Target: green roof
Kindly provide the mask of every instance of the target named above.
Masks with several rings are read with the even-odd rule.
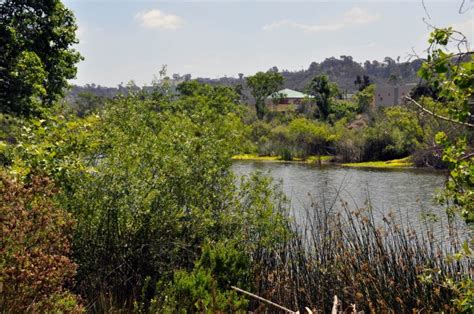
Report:
[[[267,99],[271,99],[275,97],[282,96],[280,97],[295,99],[312,98],[312,96],[305,94],[301,92],[289,89],[283,89],[267,97]]]

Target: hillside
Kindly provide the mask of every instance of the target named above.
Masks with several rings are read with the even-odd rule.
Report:
[[[417,82],[418,79],[416,73],[423,61],[419,59],[401,63],[389,57],[384,58],[383,62],[375,61],[366,61],[362,64],[357,62],[350,56],[342,56],[338,58],[333,57],[325,59],[322,63],[312,62],[307,69],[298,71],[280,70],[275,66],[269,70],[280,72],[284,78],[284,88],[288,88],[303,91],[311,79],[316,76],[322,74],[328,75],[329,79],[337,84],[341,90],[350,93],[356,91],[357,87],[354,83],[357,76],[368,76],[372,82],[380,86],[388,85],[396,82],[401,84]],[[115,87],[105,87],[93,84],[82,86],[73,86],[69,93],[68,98],[74,100],[80,92],[90,92],[98,96],[110,98],[120,93],[124,93],[128,90],[122,85]],[[216,85],[235,86],[241,83],[244,87],[243,94],[250,95],[245,85],[245,78],[242,73],[236,77],[224,77],[216,79],[206,78],[197,78],[198,81]],[[178,83],[191,78],[189,74],[183,75],[173,74],[171,78],[172,82]]]

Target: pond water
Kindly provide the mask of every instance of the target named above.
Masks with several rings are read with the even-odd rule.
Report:
[[[443,227],[446,223],[445,209],[434,202],[434,196],[437,190],[442,188],[446,179],[446,173],[424,169],[378,169],[354,168],[335,166],[313,166],[305,164],[291,163],[277,163],[242,161],[233,163],[233,169],[237,176],[247,175],[257,170],[268,174],[276,180],[281,180],[283,190],[290,200],[292,212],[298,224],[304,224],[306,209],[310,208],[312,203],[341,209],[341,200],[347,201],[349,208],[354,209],[366,206],[368,199],[372,207],[375,219],[379,221],[391,211],[395,214],[397,223],[409,224],[415,229],[426,226],[426,216],[437,215],[440,219],[434,225],[434,232],[445,237],[445,231]]]

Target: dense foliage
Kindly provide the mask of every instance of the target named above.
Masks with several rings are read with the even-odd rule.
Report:
[[[437,29],[432,32],[429,42],[430,44],[428,58],[420,70],[420,76],[429,82],[437,91],[437,97],[433,98],[433,103],[426,109],[422,100],[421,105],[413,100],[421,109],[437,118],[448,122],[451,128],[465,127],[471,130],[464,134],[455,138],[447,136],[448,130],[442,130],[436,134],[436,142],[443,147],[443,160],[448,163],[450,171],[450,177],[444,194],[440,200],[449,205],[452,212],[458,211],[469,222],[474,222],[474,155],[472,149],[472,131],[474,127],[474,104],[473,100],[474,84],[474,71],[473,52],[469,51],[469,47],[465,37],[451,28]],[[455,54],[449,51],[449,46],[452,42],[456,43],[459,51]]]
[[[84,119],[72,117],[53,117],[47,120],[34,121],[18,139],[24,144],[14,146],[5,154],[11,158],[10,169],[21,179],[29,182],[37,173],[52,178],[61,191],[55,198],[60,206],[70,212],[76,220],[72,242],[74,260],[79,265],[75,289],[98,310],[106,305],[100,302],[105,295],[109,296],[108,303],[132,307],[135,301],[140,301],[137,306],[147,308],[153,298],[153,307],[215,309],[222,307],[222,302],[210,303],[212,292],[224,300],[231,296],[228,306],[240,308],[248,304],[229,291],[229,285],[241,283],[250,288],[253,266],[252,262],[261,250],[268,250],[285,236],[283,204],[279,192],[270,189],[270,182],[257,177],[241,183],[238,190],[229,169],[231,157],[235,152],[235,143],[241,141],[240,120],[236,114],[235,95],[231,89],[198,85],[195,90],[182,86],[183,95],[170,97],[160,89],[152,94],[140,94],[119,98],[107,105],[100,115],[90,115]],[[228,266],[222,265],[213,266],[208,257],[229,259]],[[192,286],[181,291],[177,288],[187,283]],[[164,289],[169,297],[157,294]],[[194,276],[207,278],[195,282]],[[194,288],[202,292],[196,294]]]
[[[2,312],[81,312],[81,308],[78,304],[78,297],[65,289],[65,285],[71,287],[77,266],[70,258],[71,250],[70,246],[73,224],[72,216],[52,202],[52,196],[57,192],[49,180],[45,178],[35,177],[27,184],[19,183],[2,171],[0,181],[0,209],[2,240],[0,246],[0,278],[1,282],[0,299],[0,308]]]
[[[49,107],[62,96],[68,80],[74,78],[76,74],[76,69],[75,65],[81,58],[78,52],[70,47],[77,42],[75,33],[77,29],[73,13],[58,0],[35,1],[13,0],[8,0],[0,2],[0,111],[23,115],[38,114],[42,107]]]
[[[278,72],[272,71],[266,72],[259,72],[254,75],[247,78],[247,83],[255,100],[255,105],[257,117],[262,120],[266,112],[266,106],[265,101],[268,97],[277,92],[283,83],[283,77]]]

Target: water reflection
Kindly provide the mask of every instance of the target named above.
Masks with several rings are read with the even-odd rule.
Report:
[[[391,210],[395,215],[398,224],[409,225],[416,229],[427,227],[426,217],[436,215],[440,220],[433,225],[434,231],[439,236],[443,238],[447,236],[444,226],[447,222],[444,208],[434,203],[434,196],[437,190],[443,187],[446,176],[442,172],[419,169],[392,169],[388,170],[349,168],[330,166],[321,167],[292,163],[268,163],[242,161],[233,163],[233,170],[238,176],[247,175],[254,171],[258,170],[269,173],[275,180],[282,180],[284,193],[290,198],[293,213],[297,222],[304,225],[305,209],[310,208],[313,202],[328,207],[334,206],[334,210],[341,210],[341,200],[347,202],[350,208],[356,208],[365,207],[370,200],[376,222],[381,223],[383,215],[387,215]],[[459,222],[461,228],[465,227]]]

